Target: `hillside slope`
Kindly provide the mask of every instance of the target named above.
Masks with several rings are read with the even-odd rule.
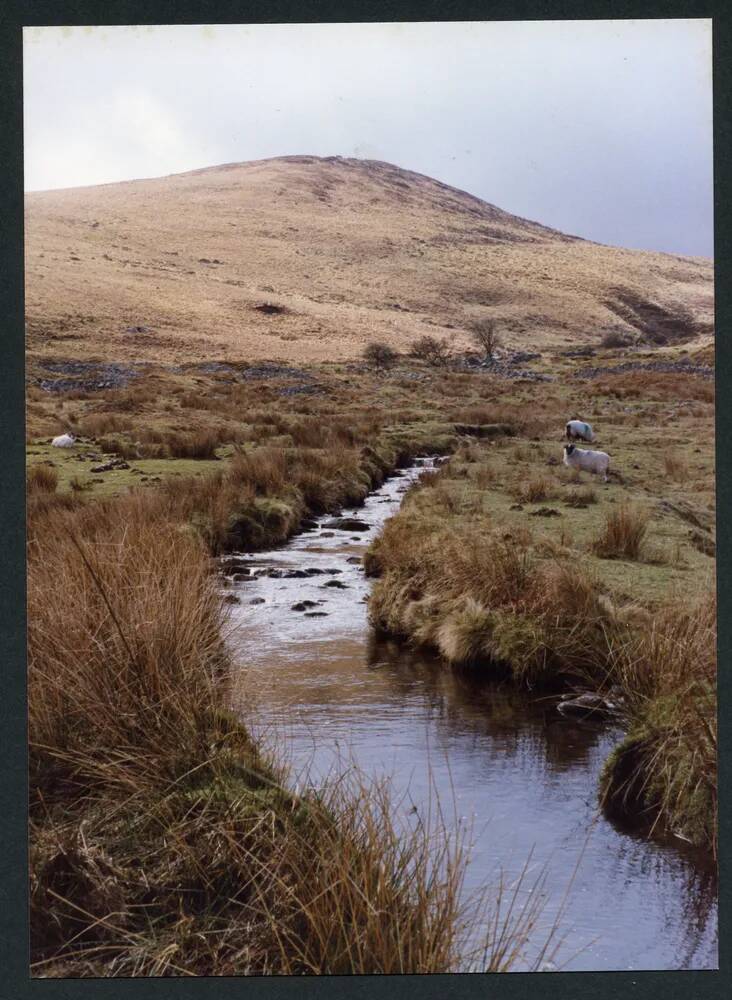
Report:
[[[210,168],[162,178],[26,195],[26,307],[29,350],[34,353],[119,360],[191,361],[218,357],[304,361],[355,358],[370,339],[383,339],[401,350],[422,333],[446,336],[458,347],[468,346],[467,326],[478,318],[495,317],[510,345],[536,347],[597,342],[607,330],[620,330],[648,340],[676,342],[713,331],[713,265],[706,259],[611,248],[573,237],[512,215],[436,180],[381,162],[334,157],[292,156]]]

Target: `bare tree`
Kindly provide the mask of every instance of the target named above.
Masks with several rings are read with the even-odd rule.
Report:
[[[397,352],[388,345],[381,342],[371,342],[363,349],[363,356],[367,363],[378,368],[388,368],[394,363],[398,356]]]
[[[476,344],[482,351],[486,359],[492,360],[497,349],[503,346],[502,340],[497,331],[494,320],[482,320],[477,322],[472,326],[471,332],[473,339]]]
[[[446,338],[439,339],[430,335],[425,335],[412,342],[410,352],[413,357],[423,360],[431,365],[445,365],[449,360],[450,355],[449,344]]]

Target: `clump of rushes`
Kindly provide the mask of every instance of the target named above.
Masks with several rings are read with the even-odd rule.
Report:
[[[508,676],[527,686],[562,687],[578,681],[602,690],[617,684],[629,734],[605,767],[602,789],[607,811],[617,814],[642,812],[654,823],[700,845],[716,848],[716,777],[715,602],[713,594],[704,594],[697,604],[671,603],[651,610],[608,593],[571,549],[545,557],[546,539],[534,543],[517,529],[508,531],[485,516],[454,514],[434,488],[411,494],[403,510],[388,521],[362,561],[368,575],[376,578],[369,606],[372,623],[384,632],[436,650],[448,664],[468,667],[492,676]],[[623,507],[611,516],[602,551],[617,557],[638,557],[648,516]],[[460,482],[452,483],[458,496]]]
[[[459,900],[465,861],[462,846],[428,823],[401,830],[387,788],[336,782],[322,793],[297,796],[286,788],[282,775],[223,706],[226,659],[220,637],[221,607],[203,544],[162,513],[152,495],[132,495],[110,502],[47,512],[30,525],[28,556],[30,728],[31,930],[33,973],[44,976],[128,976],[444,972],[461,967],[467,921]],[[517,927],[508,936],[497,926],[488,961],[502,967],[523,945]]]
[[[688,464],[682,456],[670,450],[664,453],[663,458],[664,470],[667,477],[677,482],[683,482],[687,480],[689,476]]]
[[[623,504],[616,510],[609,513],[602,531],[592,544],[593,551],[602,558],[636,560],[640,558],[647,531],[649,517],[647,513],[633,506]]]
[[[497,673],[510,672],[520,682],[556,684],[565,675],[586,677],[591,670],[601,673],[607,657],[607,633],[613,622],[601,600],[600,586],[577,565],[547,563],[536,559],[526,540],[519,537],[506,539],[486,523],[445,528],[444,517],[424,517],[413,512],[390,519],[364,559],[366,574],[378,577],[369,606],[373,624],[382,630],[437,649],[452,664],[479,664],[481,669]]]
[[[592,486],[587,485],[577,489],[572,489],[567,492],[564,499],[566,505],[575,508],[583,508],[588,506],[597,502],[597,494],[595,490]]]
[[[518,499],[523,502],[530,503],[534,503],[556,498],[557,494],[557,490],[546,476],[535,476],[522,486],[518,493]]]
[[[26,475],[27,492],[29,495],[40,493],[54,493],[58,485],[58,472],[54,467],[43,464],[38,464],[29,468]]]
[[[657,612],[642,629],[627,630],[612,648],[613,671],[625,694],[624,710],[628,727],[628,735],[605,764],[600,792],[608,813],[619,815],[635,815],[642,810],[653,824],[661,823],[673,832],[695,843],[711,846],[716,856],[717,832],[716,603],[714,590],[702,593],[696,602],[673,603]]]
[[[198,431],[187,434],[170,435],[168,441],[168,447],[170,455],[177,458],[206,459],[216,459],[216,449],[219,443],[219,437],[214,433],[207,431]]]

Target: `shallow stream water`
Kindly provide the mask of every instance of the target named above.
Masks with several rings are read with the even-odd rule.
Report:
[[[530,879],[545,871],[546,906],[526,956],[539,949],[569,887],[561,925],[563,944],[555,961],[564,970],[700,969],[717,967],[717,912],[715,879],[709,860],[680,841],[658,843],[609,823],[597,810],[597,783],[602,764],[622,733],[614,726],[578,722],[561,716],[550,699],[494,683],[480,682],[445,668],[433,658],[375,638],[368,626],[366,602],[370,587],[359,560],[386,518],[395,513],[407,488],[432,462],[418,459],[418,464],[389,480],[359,508],[342,512],[367,522],[370,530],[357,533],[321,527],[330,517],[275,551],[240,557],[245,578],[225,590],[242,602],[231,606],[229,641],[240,669],[234,691],[248,719],[286,743],[293,772],[314,783],[351,761],[370,777],[390,776],[396,797],[422,810],[435,790],[443,803],[446,823],[470,826],[472,847],[465,892],[517,879],[530,855]],[[293,610],[293,605],[313,601],[306,610]]]

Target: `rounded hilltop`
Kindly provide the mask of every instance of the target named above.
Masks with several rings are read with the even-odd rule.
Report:
[[[471,325],[494,318],[509,346],[535,349],[595,344],[608,335],[674,344],[713,333],[713,264],[707,259],[608,247],[572,236],[511,214],[475,196],[421,174],[385,162],[335,156],[295,155],[209,167],[159,178],[27,194],[26,199],[26,294],[29,349],[49,355],[161,361],[192,361],[225,355],[301,362],[356,358],[370,340],[378,339],[401,351],[424,334],[446,337],[457,350],[469,346]]]

